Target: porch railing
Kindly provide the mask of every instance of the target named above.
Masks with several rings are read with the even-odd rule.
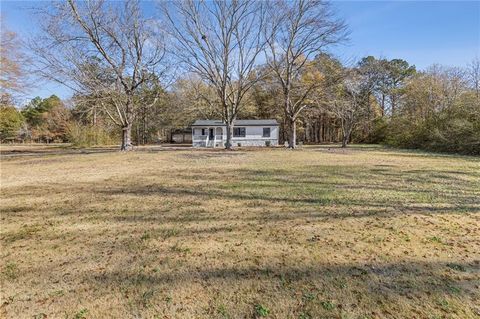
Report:
[[[193,135],[193,142],[204,142],[207,147],[213,146],[214,148],[216,142],[217,143],[223,143],[223,135],[216,135],[215,134],[214,139],[210,139],[209,136],[210,135]]]

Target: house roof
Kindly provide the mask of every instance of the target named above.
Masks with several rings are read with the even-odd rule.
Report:
[[[278,122],[274,119],[265,119],[263,120],[236,120],[233,126],[278,126]],[[194,126],[226,126],[226,124],[221,120],[197,120],[191,125]]]

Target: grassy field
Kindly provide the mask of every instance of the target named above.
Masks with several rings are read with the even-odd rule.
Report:
[[[126,153],[111,151],[73,154],[61,149],[44,151],[41,146],[27,154],[4,147],[1,165],[1,275],[0,317],[15,318],[422,318],[480,318],[480,158],[390,150],[374,147],[353,147],[347,150],[325,147],[309,147],[295,151],[280,149],[246,150],[143,150]]]

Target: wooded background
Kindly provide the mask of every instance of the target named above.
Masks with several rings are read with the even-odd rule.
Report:
[[[480,60],[474,58],[467,68],[434,65],[422,71],[402,59],[388,59],[370,56],[346,63],[327,53],[330,46],[348,41],[348,26],[332,12],[329,3],[320,1],[280,1],[276,2],[224,1],[213,2],[181,1],[159,5],[157,20],[147,19],[136,0],[117,3],[102,1],[78,2],[72,0],[64,3],[53,3],[35,13],[42,31],[40,39],[24,39],[2,26],[1,63],[0,137],[2,142],[67,142],[77,146],[117,144],[121,141],[121,150],[129,150],[131,146],[172,141],[172,133],[185,131],[196,119],[223,119],[231,131],[236,119],[277,119],[280,124],[280,139],[294,149],[297,143],[341,143],[344,147],[351,143],[381,143],[389,146],[480,155]],[[43,99],[37,96],[26,103],[18,102],[35,86],[32,77],[61,83],[73,91],[72,98],[62,100],[54,95]]]

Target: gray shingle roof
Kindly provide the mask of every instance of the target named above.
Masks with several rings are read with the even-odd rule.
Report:
[[[270,126],[274,126],[278,125],[278,122],[274,119],[265,119],[263,120],[236,120],[234,124],[236,126],[263,126],[267,125]],[[224,122],[220,120],[197,120],[191,125],[194,126],[225,126]]]

